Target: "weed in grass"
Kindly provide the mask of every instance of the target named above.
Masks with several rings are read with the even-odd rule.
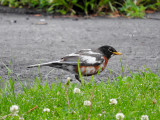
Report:
[[[148,115],[142,115],[141,118],[141,120],[149,120],[149,119]]]
[[[119,120],[123,120],[125,116],[124,115],[123,113],[117,113],[116,115],[116,119]]]
[[[45,108],[44,107],[43,112],[50,112],[50,109],[49,108]]]
[[[145,12],[146,7],[142,6],[144,5],[139,5],[139,7],[136,3],[135,4],[133,0],[126,0],[123,6],[122,7],[121,9],[120,7],[120,11],[126,13],[127,16],[134,17],[143,18],[145,14],[144,12]]]
[[[79,88],[74,88],[73,94],[74,93],[75,94],[79,94],[81,92]]]
[[[110,99],[110,103],[108,104],[115,105],[117,104],[117,100],[115,99]]]
[[[70,106],[68,94],[68,90],[70,83],[70,77],[67,78],[66,89],[66,95],[68,104],[68,108],[70,108]]]

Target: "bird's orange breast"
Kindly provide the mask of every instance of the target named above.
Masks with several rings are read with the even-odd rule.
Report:
[[[105,68],[107,66],[108,60],[105,56],[104,59],[104,60],[102,64],[95,66],[80,66],[81,74],[86,76],[90,76],[98,73],[99,69],[101,68],[100,72],[102,72]],[[77,65],[76,71],[78,74],[78,67]]]

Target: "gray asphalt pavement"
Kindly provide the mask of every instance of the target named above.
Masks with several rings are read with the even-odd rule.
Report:
[[[150,68],[154,72],[158,72],[158,64],[160,67],[160,13],[152,14],[149,19],[138,19],[116,18],[106,18],[108,17],[86,19],[82,18],[78,19],[66,18],[53,18],[49,16],[42,16],[38,17],[29,15],[24,15],[8,14],[0,13],[0,76],[5,80],[7,80],[8,70],[4,67],[3,63],[5,64],[12,70],[14,79],[18,75],[21,81],[25,81],[32,82],[34,77],[38,74],[38,69],[27,69],[26,66],[33,64],[47,62],[54,60],[58,60],[65,55],[79,50],[85,48],[97,48],[102,45],[111,45],[119,51],[124,54],[121,56],[115,56],[111,58],[108,64],[107,68],[112,70],[119,74],[121,73],[121,67],[120,58],[121,58],[125,72],[128,76],[129,74],[127,67],[128,66],[133,73],[140,69],[144,69],[144,65]],[[48,77],[50,83],[54,81],[57,77],[57,81],[65,81],[68,76],[75,80],[73,75],[65,71],[48,67],[42,67],[40,70],[42,81],[45,81],[45,76],[52,70]],[[105,69],[99,76],[94,78],[98,80],[102,80],[107,81],[109,74],[109,70]],[[116,74],[112,72],[112,75],[116,75]],[[10,66],[10,61],[12,63]]]

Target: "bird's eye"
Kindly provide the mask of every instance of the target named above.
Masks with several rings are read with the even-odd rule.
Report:
[[[109,46],[108,51],[112,53],[112,50]]]

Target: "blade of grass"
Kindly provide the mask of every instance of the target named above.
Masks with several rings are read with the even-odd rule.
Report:
[[[159,69],[160,71],[158,63],[157,64],[157,73],[155,74],[159,75]]]
[[[8,69],[10,68],[6,66],[6,63],[5,65],[2,61],[2,63],[8,71],[10,73],[12,73],[11,69]]]
[[[122,76],[125,77],[124,70],[121,58],[120,59],[122,72]]]
[[[127,68],[131,76],[133,77],[133,74],[128,66],[127,67]]]
[[[101,65],[97,73],[97,77],[98,77],[102,67]]]
[[[91,85],[93,82],[93,74],[90,80]]]
[[[3,83],[4,84],[5,84],[4,81],[0,75],[0,79]]]
[[[78,71],[81,82],[84,87],[84,80],[83,80],[80,68],[79,59],[78,62]]]
[[[26,93],[27,92],[26,87],[25,88],[22,82],[21,83],[19,76],[17,76],[18,81],[21,86],[22,87],[24,92]]]
[[[52,69],[52,70],[48,72],[45,76],[45,78],[48,78],[48,75],[55,69]]]
[[[115,71],[111,69],[107,68],[106,69],[114,73],[119,76],[121,75],[119,74]]]
[[[111,70],[110,72],[108,78],[108,82],[110,82],[111,78]],[[111,68],[112,70],[112,59],[111,61]]]

